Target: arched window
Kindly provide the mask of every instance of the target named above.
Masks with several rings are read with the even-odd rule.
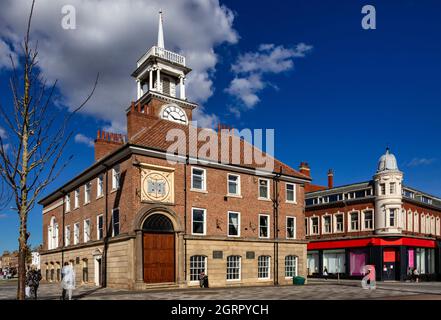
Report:
[[[269,279],[270,277],[270,256],[259,256],[258,259],[258,278],[261,279]]]
[[[421,231],[419,232],[423,233],[426,233],[426,219],[424,214],[421,214]]]
[[[438,216],[436,219],[436,235],[439,236],[441,235],[441,226],[440,219]]]
[[[160,214],[153,214],[147,218],[143,225],[143,231],[148,231],[173,232],[174,230],[173,225],[170,219],[164,215]]]
[[[228,256],[227,259],[227,280],[240,280],[241,278],[241,257],[239,256]]]
[[[413,216],[411,211],[409,210],[407,214],[407,230],[409,231],[413,231]]]
[[[431,235],[435,235],[436,233],[435,218],[434,216],[431,216],[431,220],[430,227],[431,227],[430,229],[430,233]]]
[[[199,281],[199,275],[203,272],[206,276],[207,274],[207,257],[205,256],[200,255],[190,256],[190,281]]]
[[[56,268],[56,278],[59,283],[61,280],[61,267],[59,263],[57,263]]]
[[[414,215],[414,232],[419,232],[419,216],[418,212],[415,212]]]
[[[285,277],[291,278],[297,276],[297,260],[298,260],[297,256],[291,255],[285,257]]]
[[[49,266],[46,262],[45,278],[46,281],[49,281]]]
[[[82,281],[85,283],[89,282],[88,281],[88,263],[87,259],[83,259],[83,276]]]
[[[52,283],[55,279],[55,270],[53,265],[51,266],[50,275],[50,281],[52,281]]]
[[[427,214],[426,217],[426,234],[430,234],[431,232],[430,233],[431,228],[431,224],[429,223],[431,223],[430,219],[431,221],[429,214]]]

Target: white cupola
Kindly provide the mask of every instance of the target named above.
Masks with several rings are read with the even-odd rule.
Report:
[[[146,93],[153,92],[160,95],[186,101],[185,80],[187,74],[192,70],[186,66],[186,61],[185,57],[177,53],[165,49],[163,22],[163,14],[160,10],[159,15],[158,34],[157,45],[155,45],[137,61],[137,68],[132,75],[135,79],[137,83],[137,100],[141,99]]]
[[[402,213],[402,189],[403,173],[398,168],[396,157],[390,152],[389,148],[387,148],[385,154],[380,157],[377,168],[376,174],[374,175],[375,195],[375,233],[380,234],[398,234],[402,231],[404,223],[404,217]]]

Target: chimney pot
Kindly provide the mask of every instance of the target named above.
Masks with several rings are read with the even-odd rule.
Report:
[[[329,189],[333,188],[334,182],[334,174],[332,169],[329,169],[328,174],[328,187]]]

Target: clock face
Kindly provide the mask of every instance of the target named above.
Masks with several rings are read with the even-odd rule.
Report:
[[[176,122],[178,123],[187,124],[187,118],[185,112],[179,107],[174,105],[170,105],[170,106],[165,107],[162,112],[162,118],[167,120]]]

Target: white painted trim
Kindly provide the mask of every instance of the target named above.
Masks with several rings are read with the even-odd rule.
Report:
[[[206,230],[207,214],[207,210],[203,208],[192,207],[191,212],[191,234],[194,235],[205,236],[206,234]],[[196,210],[202,210],[203,212],[203,233],[194,233],[193,228],[193,211]]]
[[[191,169],[191,186],[190,190],[193,191],[207,192],[207,174],[206,169],[194,166],[192,166]],[[203,171],[204,172],[203,174],[202,189],[193,188],[193,171],[194,169]]]
[[[241,231],[241,214],[240,212],[232,211],[228,211],[227,214],[227,236],[230,237],[240,237]],[[229,217],[230,213],[237,214],[238,214],[238,235],[230,235],[229,232]]]
[[[334,228],[333,232],[336,233],[344,233],[345,227],[344,229],[345,223],[345,216],[344,212],[341,212],[339,211],[333,214],[334,222]],[[339,231],[337,229],[337,216],[338,216],[341,215],[343,219],[342,224],[343,230]]]
[[[357,232],[361,231],[360,225],[361,221],[360,216],[360,211],[358,210],[349,210],[347,214],[348,220],[347,218],[348,224],[348,232]],[[358,215],[358,229],[354,230],[353,231],[352,227],[351,214],[353,213],[357,213]]]
[[[297,185],[295,183],[291,183],[285,182],[285,195],[286,203],[297,204]],[[289,200],[288,199],[288,185],[290,185],[294,186],[293,191],[293,195],[294,199],[293,201]]]
[[[63,206],[63,200],[59,200],[59,201],[43,210],[42,214],[43,213],[44,214],[57,208],[61,206]]]
[[[270,193],[271,195],[271,191],[270,180],[266,178],[259,178],[258,181],[258,200],[270,200],[271,198]],[[267,197],[261,197],[260,192],[260,181],[262,180],[267,181]]]
[[[99,238],[99,218],[102,217],[103,219],[103,214],[99,214],[97,217],[97,221],[95,222],[97,222],[96,231],[96,238],[97,240],[101,240],[103,238]],[[104,218],[103,220],[103,237],[104,235]]]
[[[267,280],[271,279],[271,256],[267,255],[259,255],[257,261],[258,259],[258,272],[259,270],[259,257],[267,257],[268,259],[268,276],[266,277],[259,277],[259,271],[258,274],[258,280]]]
[[[296,236],[297,231],[296,228],[296,217],[292,216],[286,216],[285,223],[286,240],[287,239],[294,239],[298,238]],[[293,237],[288,237],[288,219],[293,219],[294,221],[293,227],[294,227],[293,233]]]
[[[333,218],[331,214],[327,213],[325,213],[325,214],[321,216],[321,226],[322,234],[329,234],[333,233]],[[326,231],[325,224],[325,217],[330,217],[330,231],[328,232]]]
[[[227,196],[234,197],[241,197],[241,176],[239,174],[235,174],[229,173],[227,175]],[[230,193],[229,190],[229,178],[230,176],[234,176],[238,178],[237,183],[237,185],[238,193],[234,194]]]
[[[258,217],[258,237],[262,239],[269,239],[270,237],[270,215],[268,214],[259,214]],[[266,237],[262,237],[260,234],[260,217],[262,216],[266,216],[268,218],[267,223],[267,232],[268,236]]]
[[[361,219],[362,223],[361,227],[361,231],[370,231],[374,230],[375,226],[375,212],[373,208],[367,208],[362,210],[361,211]],[[372,228],[366,228],[365,225],[365,212],[370,212],[368,211],[372,212]]]

